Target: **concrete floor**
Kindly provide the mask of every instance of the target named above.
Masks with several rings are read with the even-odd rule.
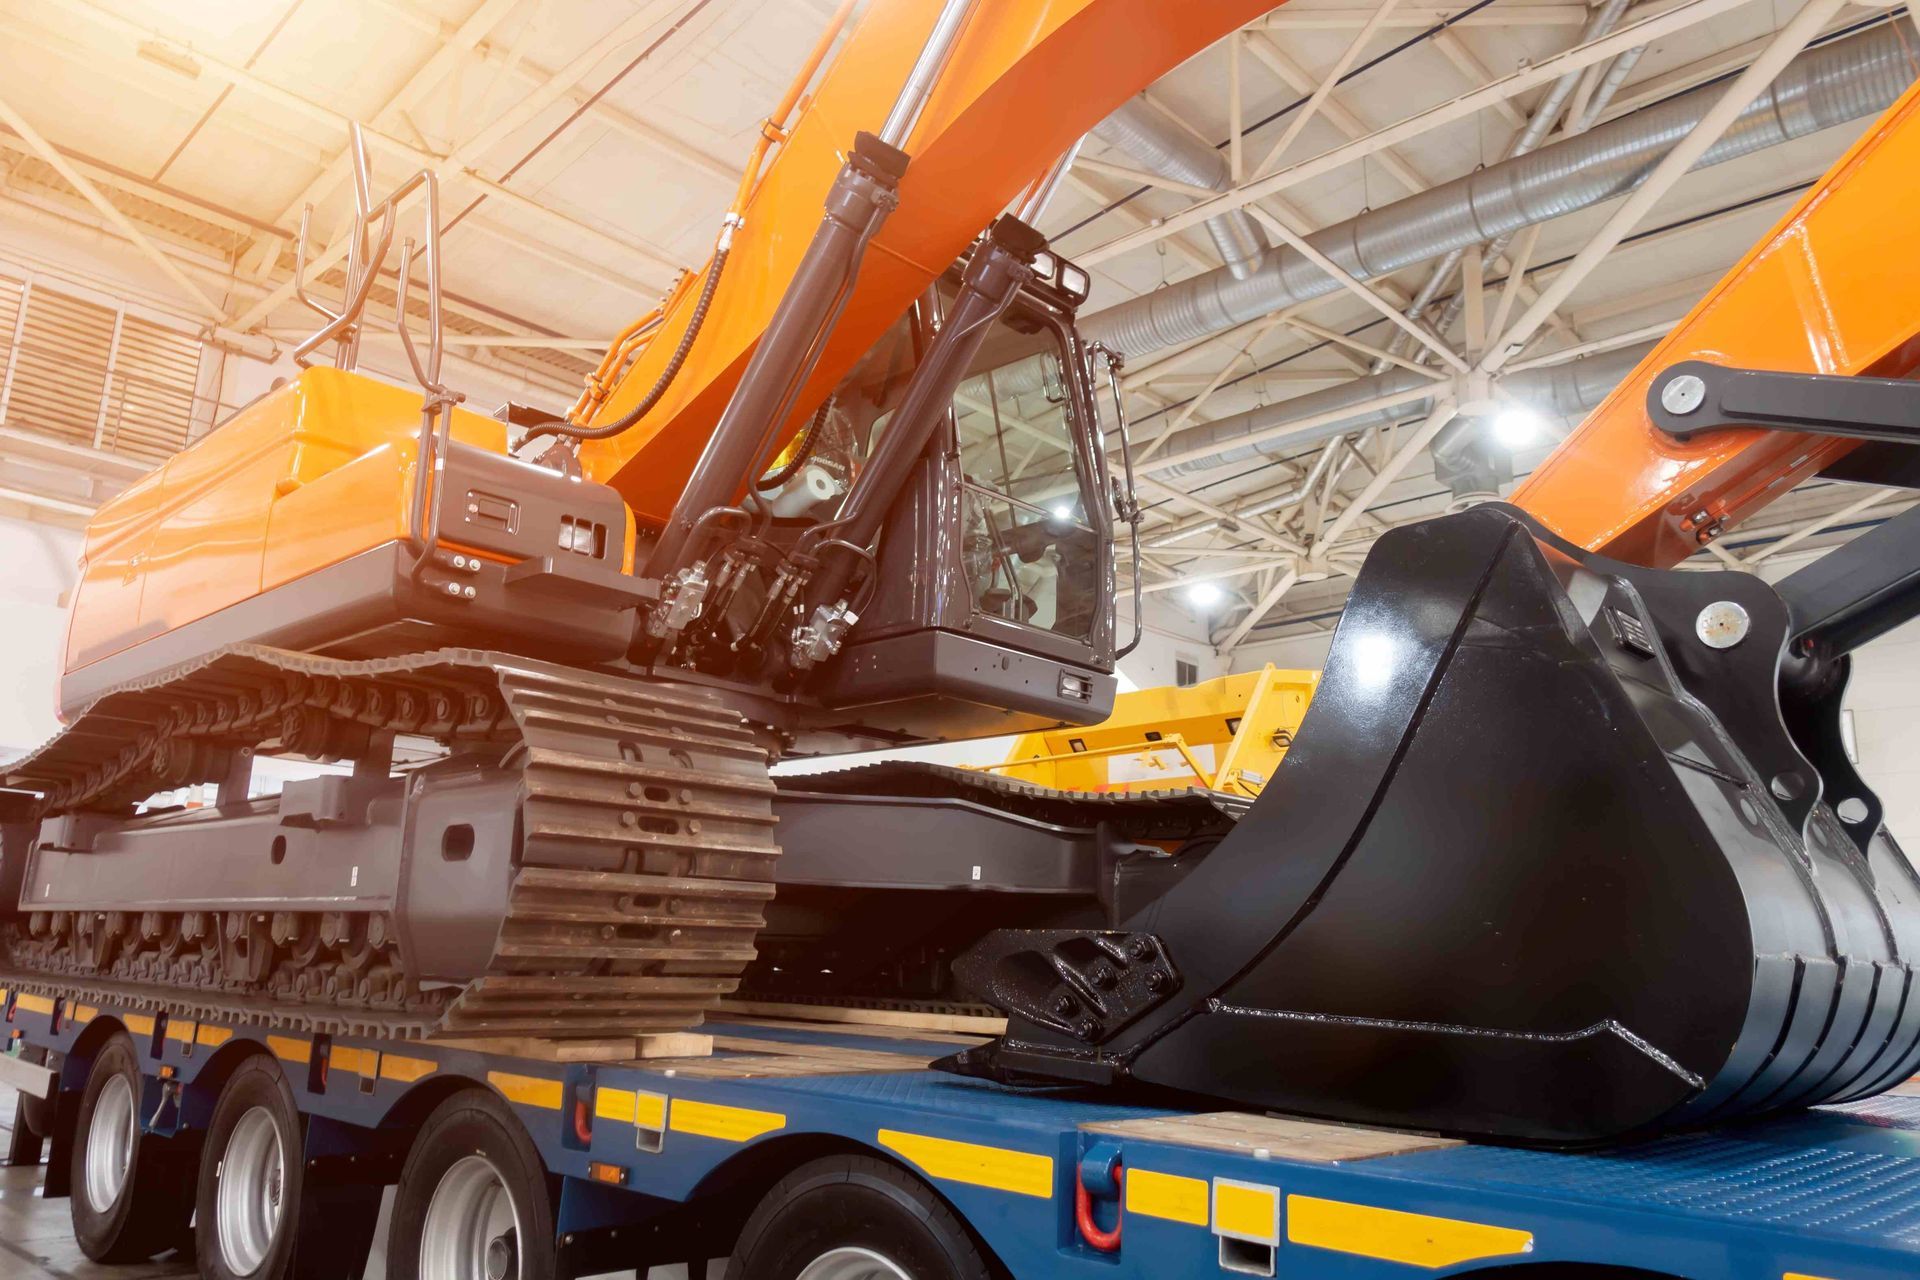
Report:
[[[192,1277],[197,1273],[192,1259],[169,1255],[164,1260],[141,1266],[101,1266],[86,1259],[73,1239],[68,1204],[65,1200],[44,1201],[40,1198],[41,1168],[0,1168],[0,1275],[10,1280],[158,1280],[162,1277]],[[0,1145],[10,1137],[15,1110],[16,1091],[0,1085]]]
[[[101,1266],[86,1259],[73,1239],[68,1201],[41,1199],[41,1168],[0,1168],[0,1278],[7,1280],[159,1280],[195,1277],[196,1269],[192,1255],[169,1254],[154,1262],[137,1266]],[[384,1280],[385,1214],[391,1202],[390,1190],[365,1280]],[[11,1134],[16,1098],[14,1090],[0,1084],[0,1151]],[[686,1268],[677,1266],[652,1269],[646,1280],[688,1280]],[[611,1273],[603,1280],[638,1280],[636,1271]],[[715,1264],[708,1273],[717,1276],[722,1268]]]

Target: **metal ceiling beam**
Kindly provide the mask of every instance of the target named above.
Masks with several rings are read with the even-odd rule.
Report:
[[[1076,159],[1076,164],[1065,176],[1065,182],[1101,208],[1112,206],[1113,213],[1129,224],[1142,228],[1154,225],[1154,219],[1126,203],[1118,203],[1119,197],[1113,192],[1103,189],[1081,171],[1084,162]],[[1184,234],[1169,236],[1166,241],[1170,248],[1190,265],[1201,271],[1210,270],[1220,265],[1219,261],[1206,255]],[[1064,251],[1070,258],[1074,256],[1070,251]]]
[[[1255,178],[1271,173],[1280,159],[1305,128],[1319,113],[1322,106],[1380,28],[1392,15],[1398,6],[1398,0],[1379,0],[1353,38],[1328,70],[1323,73],[1310,96],[1294,112],[1285,129],[1253,172]]]
[[[0,98],[0,116],[33,150],[39,157],[52,167],[128,240],[182,290],[187,299],[207,318],[217,322],[223,316],[223,308],[170,259],[153,240],[140,229],[94,185],[92,181],[54,147],[10,104]]]
[[[1458,405],[1450,398],[1438,401],[1427,417],[1398,448],[1316,541],[1312,554],[1316,561],[1325,561],[1333,551],[1337,542],[1366,512],[1415,457],[1427,448],[1443,428],[1457,415]]]
[[[364,131],[370,144],[421,166],[439,169],[448,180],[466,183],[546,221],[672,271],[677,265],[654,249],[606,231],[512,191],[473,169],[487,147],[533,118],[552,103],[565,86],[548,85],[515,105],[447,157],[437,156],[377,130]],[[209,73],[318,122],[346,131],[353,122],[346,115],[296,94],[240,66],[112,13],[91,0],[43,0],[44,4],[96,21],[128,38],[148,42],[196,64]],[[682,0],[653,0],[559,74],[583,76],[613,48],[631,41]],[[258,324],[293,295],[290,280],[229,322],[242,331]],[[315,275],[344,258],[349,237],[340,237],[308,265]]]
[[[1314,77],[1264,33],[1248,32],[1244,36],[1245,48],[1296,93],[1311,93],[1314,87]],[[1432,184],[1396,151],[1389,148],[1376,153],[1375,159],[1382,169],[1411,194],[1427,189]],[[1340,101],[1337,93],[1328,95],[1319,107],[1321,115],[1350,140],[1367,136],[1373,130]]]
[[[1664,156],[1640,184],[1605,221],[1595,235],[1552,280],[1534,301],[1490,347],[1478,366],[1484,373],[1498,372],[1507,360],[1518,354],[1528,339],[1703,155],[1848,0],[1811,0],[1782,26],[1764,51],[1732,82],[1694,128]]]
[[[1424,346],[1443,362],[1457,371],[1464,372],[1468,366],[1446,344],[1420,324],[1401,313],[1404,302],[1397,305],[1388,301],[1379,291],[1353,276],[1311,244],[1306,237],[1259,205],[1252,205],[1249,210],[1271,232],[1284,241],[1350,293]]]
[[[414,105],[460,65],[463,58],[519,4],[522,0],[483,0],[452,32],[436,31],[437,48],[368,120],[375,128],[382,128]],[[352,151],[350,145],[337,148],[316,177],[271,221],[277,226],[296,220],[307,205],[318,205],[346,180],[351,171]],[[248,263],[254,275],[265,276],[277,259],[279,246],[264,240]],[[396,4],[389,10],[411,14],[411,8]]]
[[[1169,236],[1232,209],[1241,208],[1298,184],[1335,171],[1352,162],[1420,136],[1446,124],[1472,116],[1496,102],[1505,101],[1637,45],[1653,42],[1739,7],[1749,0],[1683,0],[1681,4],[1652,17],[1620,27],[1600,38],[1548,58],[1428,110],[1418,112],[1372,134],[1197,203],[1187,209],[1074,256],[1082,265],[1094,265]]]
[[[1756,568],[1772,557],[1791,548],[1834,525],[1845,522],[1879,504],[1897,497],[1910,496],[1911,491],[1898,488],[1882,488],[1870,492],[1853,502],[1815,518],[1778,540],[1740,559],[1740,563],[1749,568]],[[1718,543],[1709,543],[1709,547],[1717,547]]]
[[[1492,83],[1497,77],[1465,43],[1463,39],[1450,28],[1435,33],[1429,42],[1460,74],[1470,87]],[[1512,126],[1518,128],[1524,127],[1526,116],[1511,101],[1502,100],[1492,104],[1492,109]]]
[[[11,188],[0,187],[0,209],[5,216],[24,220],[69,236],[77,231],[101,240],[124,244],[124,236],[102,219],[87,218],[70,200],[53,198],[63,193],[38,183],[30,192],[16,185]],[[156,239],[156,244],[184,270],[214,286],[252,298],[264,294],[267,286],[248,278],[234,276],[228,263],[204,255],[205,246]],[[509,332],[534,333],[528,324],[452,296],[442,302],[447,313]],[[528,387],[570,396],[572,392],[556,373],[521,366],[488,364],[485,372],[510,376],[547,377],[557,379],[550,388],[528,381]],[[231,334],[230,330],[216,328],[216,332]]]
[[[1427,28],[1452,18],[1454,26],[1518,27],[1523,26],[1581,26],[1587,19],[1587,9],[1581,4],[1503,4],[1458,18],[1459,8],[1411,7],[1402,9],[1384,25],[1396,28]],[[1295,3],[1276,10],[1260,22],[1267,30],[1324,30],[1347,29],[1363,26],[1374,11],[1372,7],[1334,7]]]
[[[722,183],[729,191],[739,180],[738,168],[671,133],[593,97],[589,91],[576,85],[568,88],[565,96],[575,107],[585,107],[584,118],[600,123],[677,163],[683,164]],[[494,68],[529,86],[551,79],[555,73],[540,64],[512,54],[483,39],[472,47],[472,57],[483,66]],[[445,30],[440,22],[411,8],[404,0],[372,0],[376,5],[422,31],[436,36]],[[820,16],[831,13],[831,5]]]
[[[1230,654],[1259,622],[1263,620],[1300,579],[1300,570],[1296,565],[1288,568],[1249,610],[1245,617],[1238,623],[1217,648],[1224,654]]]

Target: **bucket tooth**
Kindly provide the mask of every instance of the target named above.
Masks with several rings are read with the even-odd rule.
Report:
[[[1004,1077],[1133,1080],[1305,1115],[1547,1144],[1572,1144],[1856,1096],[1893,1084],[1920,1066],[1920,992],[1913,991],[1920,904],[1913,867],[1883,830],[1863,858],[1821,797],[1819,775],[1782,724],[1775,677],[1791,623],[1773,590],[1749,575],[1676,573],[1614,563],[1569,547],[1512,508],[1492,505],[1387,533],[1368,560],[1343,612],[1321,684],[1284,765],[1237,827],[1186,878],[1112,934],[1005,930],[984,939],[955,972],[1011,1018],[1004,1039],[947,1061],[950,1069]],[[1059,1016],[1086,983],[1063,959],[1093,947],[1157,957],[1175,979],[1100,1025]],[[1737,645],[1716,649],[1694,633],[1699,610],[1730,599],[1745,609],[1749,630]]]

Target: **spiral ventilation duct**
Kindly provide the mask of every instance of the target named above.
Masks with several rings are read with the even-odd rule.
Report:
[[[1226,192],[1233,184],[1229,163],[1219,152],[1192,135],[1142,97],[1135,96],[1092,130],[1094,136],[1126,154],[1147,172],[1183,183]],[[1245,209],[1233,209],[1209,219],[1203,224],[1229,274],[1239,280],[1255,271],[1270,245],[1263,230]]]
[[[1216,446],[1218,451],[1172,465],[1147,467],[1148,473],[1165,478],[1191,475],[1257,459],[1272,460],[1337,436],[1425,415],[1432,399],[1414,401],[1387,408],[1363,411],[1264,441],[1248,443],[1246,437],[1332,413],[1346,407],[1426,385],[1445,386],[1410,370],[1396,368],[1378,374],[1175,432],[1164,450],[1173,455]],[[1508,394],[1546,413],[1575,418],[1591,409],[1653,349],[1651,341],[1563,364],[1514,374],[1500,381]]]
[[[1722,86],[1709,85],[1324,229],[1309,237],[1312,244],[1353,276],[1369,279],[1627,194],[1694,127],[1723,92]],[[1695,167],[1708,167],[1881,111],[1914,80],[1914,66],[1891,24],[1881,26],[1800,54],[1738,118]],[[1082,333],[1132,357],[1203,338],[1299,302],[1329,294],[1340,286],[1300,253],[1285,247],[1265,251],[1254,270],[1222,268],[1167,286],[1079,320]]]

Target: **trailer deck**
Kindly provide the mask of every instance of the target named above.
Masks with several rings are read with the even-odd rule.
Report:
[[[1558,1154],[1284,1118],[1122,1102],[1071,1088],[1017,1090],[927,1070],[928,1062],[980,1037],[952,1031],[734,1014],[707,1027],[716,1048],[710,1056],[617,1062],[559,1062],[467,1049],[285,1033],[268,1024],[230,1026],[178,1021],[11,988],[5,995],[9,1081],[33,1077],[20,1053],[41,1048],[62,1055],[51,1077],[64,1095],[83,1087],[89,1053],[118,1027],[131,1033],[147,1074],[141,1113],[150,1132],[173,1134],[205,1124],[219,1081],[243,1055],[269,1053],[279,1062],[307,1120],[309,1177],[307,1214],[326,1212],[330,1253],[302,1249],[302,1271],[333,1275],[360,1235],[367,1198],[339,1192],[392,1180],[408,1125],[456,1087],[480,1083],[507,1100],[560,1184],[555,1231],[576,1272],[702,1256],[685,1231],[701,1209],[824,1152],[858,1150],[885,1157],[925,1179],[1015,1277],[1238,1274],[1340,1280],[1455,1274],[1518,1263],[1601,1263],[1705,1280],[1888,1280],[1920,1274],[1920,1092],[1611,1149]],[[39,1158],[16,1125],[15,1159]]]

